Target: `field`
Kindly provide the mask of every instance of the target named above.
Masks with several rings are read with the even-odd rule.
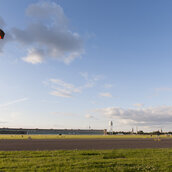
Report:
[[[124,139],[129,138],[155,138],[156,140],[157,136],[158,135],[151,135],[153,136],[147,135],[10,135],[6,134],[8,135],[2,134],[4,135],[0,135],[0,140],[3,139],[100,139],[98,138],[102,139],[106,139],[117,138],[123,139],[124,137]],[[168,135],[162,135],[158,137],[161,138],[172,138],[172,136],[170,135],[166,136]]]
[[[134,171],[132,172],[139,171],[137,172],[144,171],[153,171],[157,172],[164,171],[172,171],[172,149],[129,149],[123,150],[117,149],[119,150],[101,150],[83,151],[79,150],[67,151],[13,151],[10,152],[6,151],[0,151],[0,171],[57,171],[61,172],[65,171],[69,172],[71,171],[75,172],[84,171],[94,172],[109,171],[109,172],[114,171]]]
[[[148,171],[172,171],[172,136],[163,136],[159,137],[155,136],[131,135],[112,136],[95,136],[61,135],[63,136],[55,135],[0,135],[0,171],[57,171],[61,172],[65,171],[69,172],[71,171],[75,172],[86,171],[90,172],[113,171],[117,171],[121,172],[128,171]],[[160,149],[153,149],[158,148]]]

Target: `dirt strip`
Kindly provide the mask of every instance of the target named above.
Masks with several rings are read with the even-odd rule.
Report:
[[[132,148],[130,149],[137,148],[172,148],[172,139],[161,139],[160,141],[152,139],[48,139],[46,140],[42,139],[36,140],[38,139],[32,140],[0,140],[0,149],[1,151],[5,151],[34,150],[76,150],[74,149],[83,150],[87,150],[98,149],[96,150],[105,149],[121,149]]]

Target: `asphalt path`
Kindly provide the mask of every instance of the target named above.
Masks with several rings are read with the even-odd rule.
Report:
[[[3,151],[12,151],[33,150],[76,150],[74,149],[83,150],[96,150],[117,149],[121,149],[146,148],[172,148],[172,139],[160,139],[162,140],[154,139],[142,139],[138,138],[140,139],[46,139],[42,139],[18,140],[8,139],[10,140],[0,140],[0,150]]]

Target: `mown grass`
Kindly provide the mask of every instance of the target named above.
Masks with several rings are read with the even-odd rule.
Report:
[[[1,151],[0,154],[0,171],[54,171],[61,172],[65,171],[70,172],[70,171],[75,172],[80,172],[80,171],[84,172],[88,171],[89,172],[104,172],[102,171],[110,172],[114,171],[125,172],[129,172],[152,171],[156,172],[167,171],[172,171],[172,149],[134,149],[132,150],[128,149],[124,150],[103,150],[81,151],[77,150],[69,151],[18,151],[9,152]]]
[[[2,134],[1,136],[0,134],[0,139],[93,139],[97,138],[95,139],[114,138],[118,138],[120,139],[125,138],[123,139],[128,138],[157,138],[157,135],[149,136],[151,135],[8,135]],[[172,136],[161,135],[161,136],[158,137],[160,138],[172,138]]]

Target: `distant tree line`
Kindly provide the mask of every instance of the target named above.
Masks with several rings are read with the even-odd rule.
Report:
[[[164,134],[168,135],[172,135],[172,131],[166,132],[162,132],[158,130],[159,131],[145,132],[141,130],[137,132],[126,131],[128,132],[122,131],[114,132],[116,131],[111,132],[107,132],[108,135],[129,135],[133,134],[148,135],[166,135]]]

